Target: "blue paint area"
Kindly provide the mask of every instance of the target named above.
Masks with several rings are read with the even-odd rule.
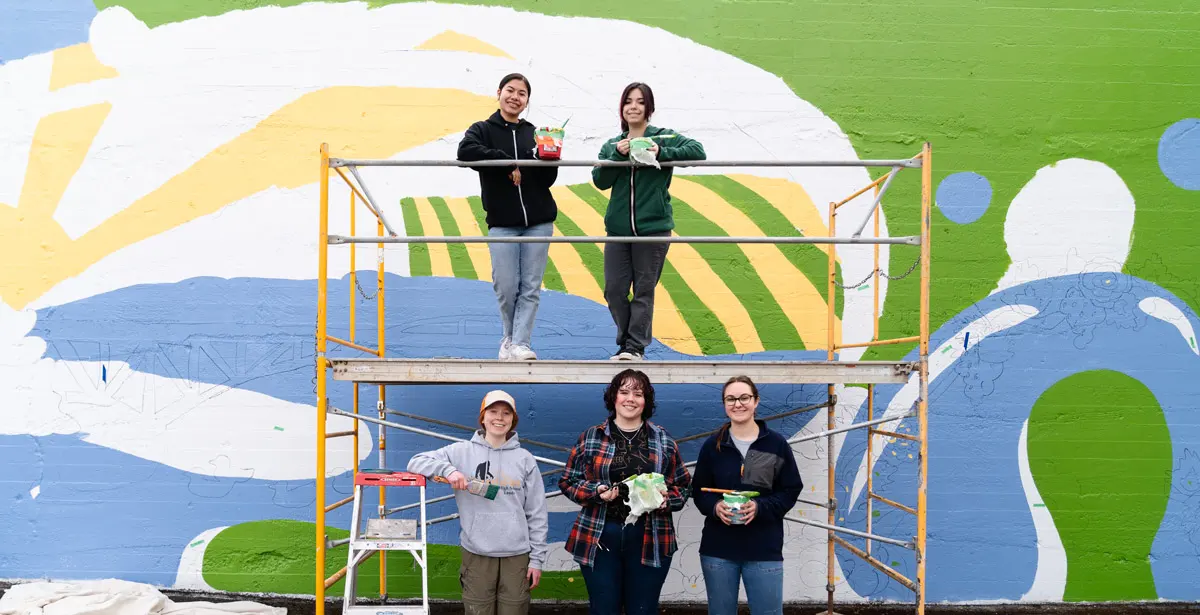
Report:
[[[314,482],[226,479],[181,471],[72,438],[0,437],[0,450],[26,467],[50,441],[57,453],[38,462],[38,475],[0,483],[15,500],[41,480],[42,495],[9,523],[0,510],[0,544],[22,544],[22,549],[0,554],[0,577],[63,576],[75,578],[109,576],[148,582],[172,582],[182,550],[201,530],[261,519],[313,520]],[[313,375],[316,281],[196,278],[173,284],[132,286],[65,305],[41,309],[32,335],[47,340],[46,356],[57,360],[127,362],[134,370],[191,381],[203,392],[213,387],[242,388],[311,407],[316,401]],[[500,334],[491,285],[478,281],[388,276],[386,292],[388,356],[428,356],[495,357]],[[570,447],[583,429],[604,419],[603,385],[497,385],[388,387],[388,406],[469,425],[477,421],[479,401],[488,389],[503,386],[519,400],[521,436]],[[557,292],[544,292],[533,343],[543,359],[608,357],[615,332],[605,306]],[[677,437],[717,428],[725,419],[716,385],[668,385],[657,387],[660,404],[656,418]],[[760,413],[769,414],[824,401],[823,386],[763,386]],[[413,453],[443,445],[433,438],[388,430],[387,467],[403,468]],[[113,469],[93,476],[88,483],[107,495],[84,504],[46,496],[71,487],[71,470],[90,464]],[[348,339],[348,285],[345,279],[329,283],[331,334]],[[370,345],[374,338],[375,304],[357,297],[358,341]],[[565,541],[575,513],[551,513],[550,541]],[[331,404],[344,410],[352,407],[352,384],[330,381]],[[30,534],[70,536],[60,551],[40,552]],[[456,544],[458,522],[435,525],[430,539],[443,544]],[[345,458],[346,472],[331,480],[330,501],[349,495],[349,458]],[[796,432],[812,417],[812,411],[775,422],[783,432]],[[375,415],[376,387],[363,385],[359,404],[365,414]],[[823,352],[759,353],[754,358],[823,358]],[[656,342],[646,352],[651,359],[683,357]],[[153,540],[143,540],[145,520],[152,516],[174,521],[151,526]],[[453,501],[430,506],[430,517],[455,513]],[[348,527],[348,507],[342,507],[330,521],[333,526]],[[693,460],[703,440],[682,444],[684,459]],[[411,502],[400,489],[389,492],[389,506]],[[330,345],[331,356],[358,356],[362,353]],[[564,460],[564,453],[529,447],[537,455]],[[437,484],[429,489],[430,498],[451,492]],[[59,514],[60,507],[85,510],[79,515]],[[557,490],[557,475],[547,478],[546,490]],[[377,450],[361,465],[378,466]],[[432,430],[458,435],[454,430],[419,424]]]
[[[932,354],[940,353],[950,339],[971,322],[1005,306],[1034,306],[1038,314],[1014,326],[986,337],[967,350],[930,385],[927,597],[930,601],[1017,599],[1030,589],[1037,567],[1037,537],[1018,471],[1018,436],[1036,400],[1051,386],[1074,373],[1100,369],[1116,370],[1139,380],[1152,391],[1162,410],[1172,438],[1173,473],[1170,500],[1152,547],[1151,565],[1159,598],[1171,600],[1200,600],[1200,485],[1199,481],[1200,422],[1195,419],[1200,402],[1200,359],[1175,326],[1148,316],[1136,306],[1145,297],[1161,297],[1181,310],[1195,328],[1200,321],[1188,306],[1161,287],[1122,274],[1096,273],[1041,280],[1002,291],[972,306],[939,329],[931,339]],[[888,446],[875,469],[875,489],[884,496],[914,506],[917,462],[915,445],[899,441]],[[865,434],[856,430],[846,439],[838,457],[839,516],[848,527],[865,530],[866,512],[862,494],[851,504],[851,488],[866,449]],[[912,593],[840,549],[839,561],[855,592],[875,598],[910,600]],[[916,531],[913,515],[876,504],[872,531],[883,535],[910,539]],[[914,557],[907,549],[875,543],[875,555],[911,578],[915,573]],[[893,385],[877,387],[877,408],[885,408],[901,387]],[[898,431],[911,433],[917,427],[911,419],[898,424]],[[855,420],[865,421],[865,404]]]
[[[962,172],[949,175],[940,182],[936,191],[936,205],[948,219],[959,224],[966,224],[976,221],[986,212],[992,198],[993,191],[988,180],[981,175],[971,172]]]
[[[1189,190],[1200,190],[1200,119],[1191,118],[1178,121],[1166,130],[1160,140],[1158,148],[1158,162],[1163,173],[1176,186]]]
[[[0,64],[13,60],[88,41],[90,23],[97,13],[92,0],[0,0]]]

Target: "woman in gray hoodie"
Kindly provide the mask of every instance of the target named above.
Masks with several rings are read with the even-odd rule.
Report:
[[[533,455],[520,447],[516,432],[518,418],[513,397],[502,390],[488,392],[482,401],[479,418],[480,428],[468,442],[459,442],[436,450],[415,455],[408,463],[407,470],[428,477],[444,477],[455,490],[455,497],[460,517],[460,541],[462,553],[460,580],[465,611],[469,615],[523,615],[529,611],[531,590],[539,583],[547,552],[548,513],[542,476]],[[468,481],[479,481],[496,490],[494,500],[467,492]]]

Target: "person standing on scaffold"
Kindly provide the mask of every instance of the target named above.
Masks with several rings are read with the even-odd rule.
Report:
[[[479,173],[482,205],[485,211],[489,237],[551,237],[558,207],[550,191],[558,176],[558,167],[519,167],[515,165],[502,167],[471,167]],[[549,243],[489,243],[493,283],[499,306],[503,334],[498,357],[502,360],[533,360],[538,357],[532,349],[531,338],[540,301],[540,291],[548,259]],[[486,120],[476,122],[468,128],[459,144],[457,155],[458,161],[469,162],[488,160],[529,160],[535,158],[535,126],[519,116],[528,106],[531,88],[528,78],[518,73],[511,73],[501,80],[497,94],[499,108]]]
[[[530,609],[530,591],[539,584],[547,552],[548,512],[542,475],[532,454],[520,446],[516,431],[518,420],[513,397],[500,389],[488,393],[482,401],[479,417],[480,428],[468,442],[458,442],[436,450],[417,454],[408,463],[407,470],[449,483],[453,487],[460,518],[460,539],[462,562],[459,575],[466,615],[525,615]]]
[[[655,290],[663,270],[669,247],[668,243],[606,243],[603,255],[604,295],[617,330],[617,353],[612,356],[612,360],[641,360],[651,341]],[[640,164],[635,167],[597,167],[592,170],[593,184],[601,190],[612,189],[604,220],[607,236],[638,236],[669,237],[674,225],[669,189],[674,168]],[[670,130],[648,124],[656,107],[653,92],[648,85],[636,82],[624,87],[619,106],[620,123],[623,133],[603,144],[598,156],[599,160],[626,161],[631,159],[654,162],[705,160],[706,154],[701,143]],[[632,285],[632,302],[629,297]]]
[[[699,550],[710,615],[737,615],[740,584],[744,584],[751,615],[782,615],[784,568],[784,517],[796,503],[803,485],[791,446],[783,435],[770,429],[756,415],[760,392],[748,376],[735,376],[726,382],[722,395],[727,422],[702,445],[694,472],[692,494],[698,510],[706,517]]]

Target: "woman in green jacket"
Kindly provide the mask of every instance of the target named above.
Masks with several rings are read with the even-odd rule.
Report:
[[[604,251],[605,298],[617,329],[617,352],[612,358],[616,360],[640,360],[651,341],[654,295],[668,252],[669,243],[606,243]],[[612,190],[604,219],[607,236],[669,236],[674,226],[669,190],[673,168],[640,165],[635,167],[597,167],[593,169],[593,183],[600,190]],[[647,151],[659,161],[705,160],[706,155],[702,144],[671,130],[650,125],[649,121],[655,109],[652,89],[644,83],[634,82],[625,87],[620,100],[621,135],[603,144],[598,159],[620,161],[629,160],[631,141],[641,137],[652,142]],[[629,297],[632,284],[632,302]]]

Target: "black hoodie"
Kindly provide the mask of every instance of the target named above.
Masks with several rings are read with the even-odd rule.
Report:
[[[523,167],[521,171],[522,183],[515,186],[509,175],[515,167],[473,167],[480,175],[482,201],[488,227],[526,227],[557,220],[557,205],[549,189],[557,179],[558,167]],[[457,156],[460,161],[535,159],[534,125],[523,119],[515,123],[506,122],[498,110],[488,120],[476,122],[469,127],[459,145]]]

